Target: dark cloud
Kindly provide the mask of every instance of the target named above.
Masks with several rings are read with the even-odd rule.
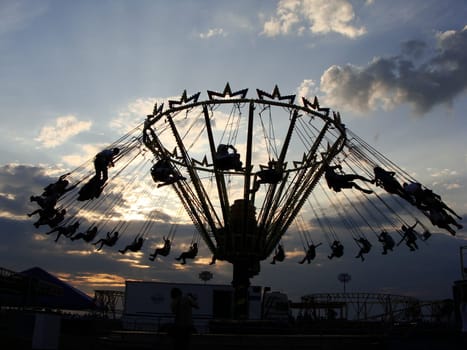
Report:
[[[415,59],[422,57],[425,52],[427,48],[427,44],[425,42],[418,40],[410,40],[403,42],[401,45],[401,53],[406,56],[411,57]]]
[[[424,114],[439,104],[450,105],[456,97],[465,92],[467,85],[467,26],[458,31],[449,31],[438,34],[438,45],[433,54],[418,65],[416,58],[420,57],[427,45],[423,42],[414,40],[405,42],[402,47],[402,54],[397,56],[376,58],[365,67],[360,67],[348,64],[344,66],[333,65],[321,76],[321,90],[326,94],[329,104],[351,108],[358,111],[365,112],[379,108],[391,108],[397,105],[406,103],[412,106],[415,114]]]
[[[5,211],[13,215],[24,215],[34,207],[29,200],[30,196],[37,194],[42,192],[42,188],[56,180],[46,175],[45,169],[37,166],[18,165],[14,164],[9,164],[0,167],[0,210]]]

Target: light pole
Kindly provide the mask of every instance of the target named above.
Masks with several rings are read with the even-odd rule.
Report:
[[[338,276],[338,280],[343,283],[344,289],[344,293],[346,293],[346,283],[350,281],[351,279],[351,275],[347,273],[340,273]]]

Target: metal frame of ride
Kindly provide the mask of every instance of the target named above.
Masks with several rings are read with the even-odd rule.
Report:
[[[193,259],[198,253],[198,244],[201,237],[213,256],[212,262],[223,260],[233,264],[234,318],[242,319],[248,316],[248,288],[251,278],[260,272],[260,262],[274,254],[272,264],[286,258],[283,237],[287,232],[299,234],[305,257],[298,263],[310,262],[317,256],[316,248],[322,245],[315,236],[322,233],[331,251],[329,259],[342,257],[344,252],[340,236],[342,231],[348,232],[360,251],[356,257],[364,261],[372,246],[368,238],[371,234],[383,247],[383,256],[404,242],[411,251],[418,249],[417,239],[425,243],[433,234],[428,230],[427,221],[455,236],[455,230],[450,225],[462,228],[452,215],[462,219],[433,192],[345,127],[338,112],[320,106],[316,96],[312,102],[302,96],[301,105],[294,103],[296,95],[282,96],[277,85],[270,94],[257,88],[255,97],[247,97],[248,89],[232,91],[228,82],[223,92],[207,91],[208,99],[201,101],[199,92],[189,97],[185,90],[179,100],[168,100],[168,108],[157,104],[150,116],[103,151],[120,150],[109,166],[115,165],[107,178],[101,180],[95,163],[95,173],[91,170],[93,159],[61,177],[57,182],[46,187],[41,195],[30,198],[40,206],[28,216],[39,214],[35,227],[43,225],[52,228],[46,234],[57,232],[56,243],[61,236],[90,243],[101,233],[108,231],[105,237],[117,236],[120,241],[127,231],[136,231],[133,242],[118,251],[122,254],[141,254],[142,243],[151,234],[156,223],[158,231],[167,232],[163,237],[168,249],[157,248],[148,258],[153,262],[157,255],[168,256],[178,226],[188,223],[187,228],[195,227],[191,244],[194,250],[182,253],[177,260]],[[390,231],[400,236],[398,243],[391,237]],[[91,244],[104,243],[107,238],[102,238]],[[333,176],[340,179],[337,185],[331,181]],[[179,200],[177,214],[173,205]],[[180,218],[184,210],[188,217]],[[423,233],[413,230],[416,225]]]
[[[198,101],[200,92],[188,98],[185,90],[180,101],[169,101],[169,108],[164,110],[163,105],[155,106],[153,115],[148,116],[144,126],[143,142],[153,153],[157,160],[168,159],[173,166],[173,170],[180,180],[173,183],[173,187],[200,234],[216,259],[225,260],[233,264],[234,271],[232,283],[236,290],[236,318],[243,318],[247,313],[247,290],[250,278],[259,273],[260,262],[270,255],[305,203],[309,195],[323,174],[327,165],[341,152],[346,140],[346,131],[338,113],[333,113],[331,118],[329,109],[320,107],[317,98],[312,103],[302,97],[303,106],[294,104],[295,95],[281,96],[277,85],[271,94],[257,89],[257,98],[247,98],[247,89],[232,92],[228,83],[222,93],[208,91],[209,100]],[[260,164],[261,160],[255,159],[253,142],[255,126],[261,124],[259,111],[271,108],[285,110],[288,118],[288,126],[283,134],[275,161],[284,173],[280,181],[268,183],[266,193],[260,199],[255,188],[259,173],[265,166]],[[241,143],[243,151],[240,158],[246,162],[241,169],[225,169],[216,162],[216,148],[222,142],[221,137],[216,139],[219,130],[219,107],[228,106],[238,109],[237,114],[242,114],[242,108],[247,111],[246,124],[241,139],[236,135],[236,148]],[[186,140],[188,115],[201,115],[200,124],[204,121],[202,132],[208,142],[206,152],[197,159],[188,150],[191,140]],[[291,153],[289,146],[303,135],[299,135],[295,126],[299,123],[311,124],[319,122],[319,131],[314,139],[306,140],[308,145],[301,153]],[[244,193],[237,193],[240,198],[229,199],[228,186],[232,178],[239,181]],[[205,177],[216,180],[215,194],[207,188]],[[222,134],[230,126],[227,119]],[[261,209],[256,216],[258,202]],[[322,156],[317,160],[317,154]]]

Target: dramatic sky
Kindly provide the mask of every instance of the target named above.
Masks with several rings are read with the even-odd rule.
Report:
[[[0,266],[17,271],[39,266],[61,277],[90,294],[96,289],[123,289],[125,278],[183,282],[199,282],[198,273],[206,269],[214,273],[213,283],[231,283],[231,267],[223,262],[209,267],[210,254],[203,246],[199,258],[183,268],[172,259],[190,242],[192,228],[180,225],[172,255],[150,264],[146,257],[169,227],[168,223],[151,236],[142,253],[123,258],[114,248],[98,253],[82,242],[70,242],[64,238],[55,245],[53,238],[34,228],[26,213],[36,208],[29,201],[29,195],[40,193],[43,186],[92,158],[99,149],[113,142],[152,112],[154,102],[180,96],[185,89],[190,93],[209,90],[222,91],[227,81],[236,90],[245,88],[271,91],[277,83],[282,93],[308,97],[318,96],[321,104],[339,111],[347,127],[442,197],[460,216],[467,217],[467,118],[467,6],[463,0],[412,0],[328,0],[148,1],[104,0],[100,1],[0,0],[0,236]],[[355,259],[356,247],[349,247],[342,259],[328,260],[329,247],[320,247],[315,261],[309,265],[296,264],[302,254],[299,238],[290,234],[287,238],[288,260],[278,265],[262,264],[262,273],[251,282],[288,293],[295,300],[308,293],[343,291],[337,275],[345,271],[352,276],[348,291],[404,294],[429,299],[450,298],[452,282],[460,278],[459,247],[467,245],[467,230],[460,230],[455,237],[434,228],[435,235],[415,253],[402,246],[389,256],[382,256],[380,247],[375,244],[365,263]]]

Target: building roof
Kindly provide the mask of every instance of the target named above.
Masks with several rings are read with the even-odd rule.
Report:
[[[31,306],[55,309],[78,310],[82,310],[95,308],[94,300],[88,295],[46,271],[38,267],[34,267],[6,278],[17,280],[21,280],[21,283],[12,284],[8,291],[4,290],[1,296],[5,304],[13,306]],[[48,286],[45,290],[44,286]]]

